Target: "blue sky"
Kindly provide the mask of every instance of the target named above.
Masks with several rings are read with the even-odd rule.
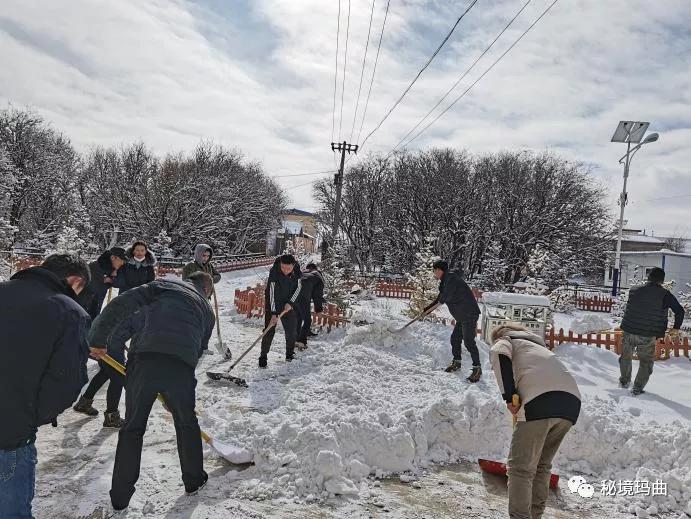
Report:
[[[94,145],[116,145],[141,139],[159,153],[192,149],[202,138],[240,149],[250,160],[260,161],[273,176],[333,169],[334,159],[330,150],[338,0],[120,1],[75,0],[68,2],[4,0],[0,20],[0,103],[34,107],[84,151]],[[560,0],[526,37],[479,83],[410,147],[455,146],[477,153],[508,149],[551,150],[569,159],[586,162],[609,193],[613,209],[621,186],[621,169],[617,163],[624,146],[608,142],[619,119],[651,121],[650,129],[662,133],[659,141],[641,150],[632,163],[627,217],[632,225],[661,233],[691,232],[691,227],[691,173],[691,12],[687,0]],[[447,44],[401,104],[367,143],[362,153],[390,151],[484,49],[527,0],[478,0]],[[376,125],[427,59],[470,1],[392,0],[377,71],[362,138]],[[341,140],[350,138],[372,0],[352,0]],[[452,99],[474,81],[552,1],[532,0],[509,30],[458,87]],[[387,0],[376,0],[360,110],[363,104]],[[313,209],[309,185],[289,190],[296,207]],[[338,85],[341,81],[348,0],[341,0],[342,18]],[[279,177],[280,184],[291,187],[319,177]],[[340,110],[339,89],[336,128]]]

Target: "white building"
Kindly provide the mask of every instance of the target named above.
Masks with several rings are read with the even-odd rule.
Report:
[[[691,283],[691,253],[679,253],[664,249],[659,251],[629,251],[621,253],[621,270],[620,287],[625,288],[630,288],[632,282],[636,277],[643,282],[652,268],[659,267],[666,271],[666,281],[675,280],[676,284],[673,290],[675,294],[688,291],[687,283]],[[605,270],[605,286],[612,286],[614,252],[609,256],[610,264]]]

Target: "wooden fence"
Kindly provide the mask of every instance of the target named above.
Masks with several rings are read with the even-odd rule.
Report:
[[[217,263],[213,262],[218,272],[223,273],[251,268],[254,267],[271,265],[275,259],[274,255],[269,257],[242,258],[230,260],[223,260]],[[157,277],[164,277],[165,275],[172,274],[179,277],[182,273],[182,267],[175,267],[159,265],[157,267]]]
[[[259,317],[263,317],[265,313],[264,292],[264,286],[260,284],[254,287],[248,287],[244,290],[236,289],[235,291],[234,304],[238,313],[244,315],[249,318]],[[312,321],[314,325],[326,327],[328,332],[333,328],[344,326],[349,321],[348,317],[333,304],[328,303],[321,314],[312,313]]]
[[[613,300],[609,297],[595,295],[590,297],[580,296],[576,297],[576,307],[579,309],[589,311],[611,313],[613,304]]]

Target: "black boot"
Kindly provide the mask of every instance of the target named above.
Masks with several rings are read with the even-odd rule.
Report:
[[[202,481],[198,486],[190,488],[186,488],[186,494],[189,496],[195,495],[205,486],[208,481],[208,475],[204,470],[202,478]]]
[[[259,368],[265,369],[267,366],[267,357],[265,356],[261,356],[260,355],[258,364]]]
[[[104,420],[103,427],[108,428],[113,428],[120,429],[124,424],[124,420],[120,417],[118,409],[114,411],[108,411],[104,412],[105,417]]]
[[[453,360],[449,366],[444,370],[447,372],[454,372],[460,369],[461,367],[461,361],[459,360]]]
[[[480,366],[478,365],[474,365],[471,373],[467,380],[472,383],[475,383],[479,381],[482,375],[482,371]]]
[[[96,416],[100,413],[92,406],[94,400],[85,398],[86,397],[81,396],[78,401],[73,408],[74,411],[90,416]]]

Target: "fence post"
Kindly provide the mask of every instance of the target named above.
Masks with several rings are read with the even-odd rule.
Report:
[[[246,314],[248,318],[252,317],[252,311],[254,307],[255,304],[256,294],[253,289],[252,291],[251,288],[248,292],[248,301]]]

